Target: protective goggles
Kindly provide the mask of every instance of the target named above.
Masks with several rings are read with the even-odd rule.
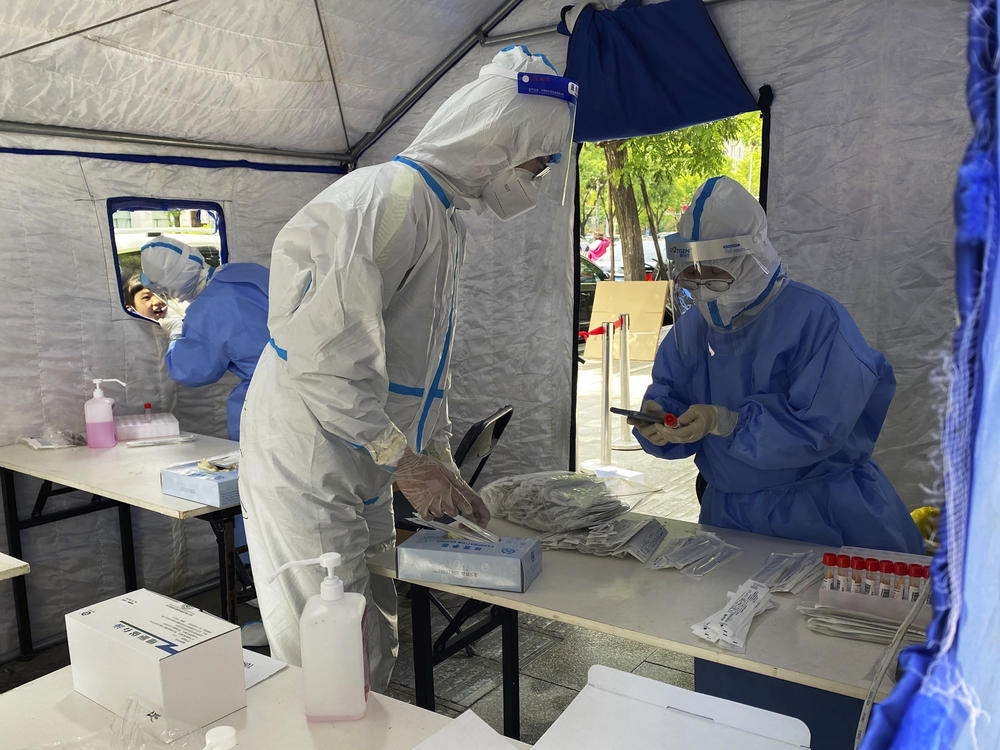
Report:
[[[560,143],[559,151],[549,157],[552,164],[559,164],[570,152],[577,108],[578,84],[570,79],[556,75],[522,72],[517,72],[516,76],[518,93],[527,95],[544,96],[561,100],[567,103],[570,115],[568,128]],[[560,202],[565,205],[568,190],[569,170],[565,169]],[[542,177],[541,172],[535,178]]]

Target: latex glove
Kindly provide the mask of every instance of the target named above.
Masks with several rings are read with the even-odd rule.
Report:
[[[170,340],[178,339],[182,336],[182,332],[184,320],[184,316],[168,313],[168,315],[157,322],[161,327],[169,336]]]
[[[489,522],[490,514],[482,499],[463,479],[450,471],[439,461],[429,456],[415,453],[407,446],[397,465],[393,478],[397,486],[418,513],[425,518],[461,514],[484,528]]]
[[[735,427],[738,416],[736,412],[720,406],[705,404],[693,404],[682,414],[678,418],[678,423],[673,435],[672,442],[685,443],[695,442],[702,439],[708,434],[723,436],[729,435]]]
[[[662,446],[669,442],[678,442],[671,438],[676,431],[675,427],[669,427],[662,422],[666,412],[659,403],[653,400],[647,400],[642,403],[641,411],[659,419],[659,423],[651,423],[628,419],[627,424],[634,426],[641,435],[653,445]]]

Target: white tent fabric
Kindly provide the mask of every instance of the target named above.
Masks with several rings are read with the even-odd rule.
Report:
[[[871,343],[888,353],[900,385],[875,456],[909,505],[919,505],[940,474],[933,461],[941,399],[930,378],[952,330],[951,191],[968,128],[962,104],[965,72],[963,3],[937,0],[798,0],[733,0],[708,7],[751,90],[768,83],[775,91],[768,208],[772,238],[794,277],[830,292],[847,305]],[[318,153],[345,152],[376,127],[393,105],[500,5],[500,0],[319,0],[322,31],[314,0],[184,0],[8,57],[7,53],[158,4],[155,0],[8,0],[0,5],[0,120]],[[0,345],[0,445],[48,425],[81,428],[87,377],[109,376],[128,380],[127,405],[151,401],[173,409],[185,430],[223,435],[228,381],[201,389],[177,388],[162,371],[163,338],[153,326],[128,318],[118,302],[105,205],[109,197],[134,196],[213,200],[224,204],[231,259],[267,263],[274,235],[294,212],[335,178],[331,175],[111,161],[83,157],[0,153],[0,313],[6,318]],[[535,211],[510,224],[466,212],[470,230],[453,361],[452,415],[457,439],[468,424],[511,402],[515,417],[486,468],[489,475],[567,466],[574,352],[572,206],[559,207],[550,193]],[[63,612],[121,591],[117,519],[106,511],[25,532],[34,636],[40,640],[61,634]],[[213,574],[216,546],[203,522],[169,523],[146,512],[134,513],[141,581],[168,594]],[[384,160],[403,150],[439,103],[487,62],[497,48],[475,46],[360,158],[362,164]],[[242,154],[9,133],[0,130],[0,147],[239,159]],[[522,0],[492,34],[555,24],[562,2]],[[16,640],[12,609],[0,607],[0,660],[14,653]],[[563,67],[566,38],[549,35],[525,41]],[[21,512],[26,515],[36,482],[18,481]],[[291,163],[291,159],[243,154],[253,161]],[[71,494],[50,501],[55,508],[82,497]]]
[[[140,412],[145,401],[176,414],[184,430],[226,436],[226,397],[237,381],[230,374],[217,384],[196,389],[180,388],[168,377],[162,364],[168,339],[158,327],[127,316],[119,301],[105,203],[107,197],[137,195],[211,200],[223,204],[231,261],[268,262],[272,238],[291,214],[334,179],[334,175],[270,172],[239,168],[215,169],[127,163],[92,158],[2,154],[4,178],[0,185],[0,213],[6,230],[0,244],[0,298],[6,323],[1,341],[0,444],[12,443],[19,435],[38,435],[45,426],[83,431],[82,403],[90,396],[92,377],[117,377],[129,385],[123,394],[113,383],[107,390],[123,408]],[[62,613],[119,593],[123,587],[117,513],[103,511],[22,532],[23,553],[33,566],[29,585],[33,636],[38,643],[63,633]],[[139,581],[166,594],[208,579],[217,573],[216,545],[208,524],[199,521],[175,522],[147,511],[132,513]],[[5,135],[1,146],[11,148],[79,149],[82,141]],[[16,642],[13,607],[0,607],[0,657],[11,654]],[[21,518],[28,516],[40,482],[14,475]],[[51,499],[45,510],[57,510],[87,501],[85,493],[72,493]],[[115,145],[114,152],[145,152],[143,147]],[[95,151],[108,152],[107,144],[87,144]]]

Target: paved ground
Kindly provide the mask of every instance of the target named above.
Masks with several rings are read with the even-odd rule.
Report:
[[[603,664],[693,690],[693,663],[690,658],[623,639],[542,618],[522,615],[519,620],[520,678],[522,739],[534,743],[586,683],[586,672],[592,664]],[[453,717],[470,708],[499,731],[503,729],[499,629],[475,645],[475,655],[458,654],[435,668],[437,711]],[[695,469],[692,460],[665,461],[636,450],[613,450],[612,465],[642,472],[641,482],[655,491],[638,506],[645,513],[697,521],[698,507],[694,491]],[[595,360],[580,365],[578,387],[578,455],[582,464],[601,460],[601,367]],[[16,660],[0,666],[0,693],[69,664],[67,647],[63,644],[46,649],[29,660]],[[400,654],[388,694],[413,703],[412,636],[405,585],[400,588]],[[634,362],[630,371],[631,408],[638,408],[643,393],[650,381],[651,363]],[[188,599],[190,603],[210,611],[218,611],[218,594],[213,590]],[[243,605],[240,609],[241,623],[260,619],[257,610]],[[440,597],[447,610],[456,612],[462,599],[446,594]],[[435,634],[445,626],[445,618],[433,609]],[[619,406],[616,369],[612,403]],[[621,438],[619,423],[614,425],[614,440]]]

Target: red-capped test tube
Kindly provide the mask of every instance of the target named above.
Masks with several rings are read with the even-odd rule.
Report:
[[[838,574],[838,589],[845,592],[851,592],[851,556],[842,554],[837,556]]]
[[[892,588],[892,584],[893,564],[891,560],[880,560],[879,564],[880,576],[879,591],[878,595],[883,598],[891,598]]]
[[[150,423],[151,419],[151,403],[147,402],[144,405],[145,421]]]
[[[856,593],[862,593],[864,584],[865,559],[860,556],[853,556],[851,559],[852,577],[851,586],[851,592]]]
[[[906,599],[906,580],[908,569],[907,563],[903,562],[894,562],[893,590],[891,598],[903,600]]]
[[[864,581],[864,588],[863,593],[870,596],[878,596],[878,582],[879,560],[874,558],[865,558],[866,573]]]
[[[908,594],[907,598],[911,601],[916,601],[925,583],[923,576],[923,566],[915,563],[911,563],[908,568],[909,578]]]
[[[836,590],[837,586],[837,579],[836,575],[837,563],[837,555],[834,553],[824,553],[822,560],[824,571],[821,587],[827,590]]]
[[[664,424],[669,427],[677,427],[677,417],[672,413],[666,413],[664,417]]]

